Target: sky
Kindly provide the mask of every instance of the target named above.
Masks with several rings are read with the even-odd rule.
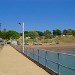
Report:
[[[51,31],[55,29],[62,29],[60,30],[69,29],[75,29],[75,0],[0,0],[0,17],[1,29],[4,30],[2,29],[11,30],[16,30],[18,32],[22,32],[22,25],[17,24],[20,22],[22,24],[24,21],[25,25],[25,31],[29,31],[33,30],[40,31],[50,30]]]

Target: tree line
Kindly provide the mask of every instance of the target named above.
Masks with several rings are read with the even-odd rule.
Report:
[[[0,38],[9,40],[10,39],[18,39],[20,36],[21,35],[17,32],[12,30],[6,31],[5,29],[2,31],[0,31]]]
[[[62,31],[58,29],[52,31],[48,30],[43,31],[45,32],[39,31],[25,31],[24,34],[25,32],[25,37],[29,37],[28,36],[32,38],[33,39],[36,37],[43,37],[43,36],[48,39],[52,38],[56,36],[67,35],[71,35],[75,36],[75,30],[70,29],[66,30],[66,29]]]
[[[75,30],[70,29],[61,31],[62,30],[57,29],[52,31],[48,30],[43,31],[45,32],[39,31],[25,31],[24,33],[26,38],[27,37],[31,37],[33,39],[37,37],[43,37],[47,39],[48,39],[52,38],[56,36],[67,35],[71,35],[75,36]],[[20,38],[21,35],[22,37],[22,33],[19,33],[13,30],[6,31],[5,29],[1,31],[0,32],[0,38],[6,39],[10,40],[8,39],[16,39]]]

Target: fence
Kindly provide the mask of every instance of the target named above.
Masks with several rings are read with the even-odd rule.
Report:
[[[29,48],[25,48],[24,53],[23,53],[22,48],[22,46],[12,46],[14,47],[19,51],[26,55],[27,56],[39,63],[43,65],[45,67],[46,67],[51,70],[57,74],[62,75],[75,75],[75,55],[64,53],[59,53],[50,51],[46,51],[42,49],[37,49]]]

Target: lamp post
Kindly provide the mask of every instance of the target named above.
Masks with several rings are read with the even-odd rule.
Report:
[[[23,21],[22,28],[22,48],[24,54],[24,23]],[[20,23],[19,23],[20,25],[22,24]]]
[[[1,31],[1,22],[0,24],[0,33]]]
[[[24,52],[24,21],[23,23],[23,54]]]

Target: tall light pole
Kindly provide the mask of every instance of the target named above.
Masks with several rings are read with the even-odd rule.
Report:
[[[0,24],[0,33],[1,31],[1,22]]]
[[[23,54],[24,52],[24,21],[23,23]]]
[[[24,23],[23,21],[22,28],[22,48],[24,54]],[[19,23],[20,25],[22,24],[20,23]]]

